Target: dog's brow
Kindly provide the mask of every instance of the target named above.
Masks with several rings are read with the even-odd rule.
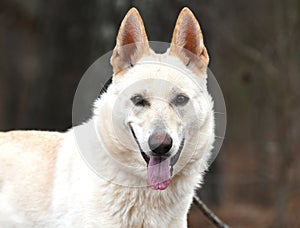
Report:
[[[181,93],[183,91],[180,91],[180,89],[174,86],[174,88],[173,86],[171,90],[173,94]]]

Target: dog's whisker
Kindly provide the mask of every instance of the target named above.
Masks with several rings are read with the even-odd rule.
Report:
[[[221,114],[226,115],[226,113],[220,112],[213,112],[216,114]]]

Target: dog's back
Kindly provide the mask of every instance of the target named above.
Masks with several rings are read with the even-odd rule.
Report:
[[[5,221],[15,221],[11,224],[30,224],[29,221],[24,220],[24,217],[29,218],[33,216],[37,219],[37,215],[46,215],[50,205],[54,171],[57,152],[64,134],[54,132],[22,131],[10,131],[12,132],[0,133],[0,209],[1,213],[0,220],[0,224],[6,224]]]

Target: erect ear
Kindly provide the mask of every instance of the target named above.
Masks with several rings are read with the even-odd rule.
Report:
[[[183,8],[178,17],[174,30],[171,44],[169,54],[175,56],[179,57],[183,63],[187,65],[195,74],[200,75],[205,74],[209,62],[209,58],[205,45],[204,47],[203,36],[199,24],[197,20],[191,11],[191,10],[186,7]]]
[[[116,45],[114,49],[113,54],[111,58],[111,64],[114,71],[114,75],[116,75],[131,67],[136,64],[136,63],[142,56],[146,55],[150,55],[150,51],[147,37],[143,22],[141,17],[139,13],[136,8],[131,8],[126,15],[123,20],[120,27],[116,41]]]

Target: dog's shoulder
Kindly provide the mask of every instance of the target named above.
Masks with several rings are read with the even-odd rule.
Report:
[[[24,150],[32,148],[32,149],[36,149],[44,151],[47,150],[51,150],[56,149],[56,148],[60,143],[64,136],[64,133],[55,132],[41,131],[10,131],[6,132],[0,132],[0,148],[2,149],[6,148],[6,149],[10,148],[12,152],[16,149],[22,149]]]
[[[64,138],[65,138],[64,133],[40,131],[10,131],[8,132],[0,132],[0,197],[2,192],[3,197],[7,195],[11,195],[19,199],[18,202],[13,202],[20,210],[24,210],[31,213],[31,211],[37,209],[42,211],[49,207],[57,157],[57,153]],[[30,203],[28,207],[24,206],[26,201]]]
[[[8,132],[0,132],[0,163],[5,166],[10,169],[16,166],[26,168],[35,167],[39,167],[39,165],[46,166],[52,166],[55,162],[58,150],[64,137],[64,133],[41,131],[10,131]]]

